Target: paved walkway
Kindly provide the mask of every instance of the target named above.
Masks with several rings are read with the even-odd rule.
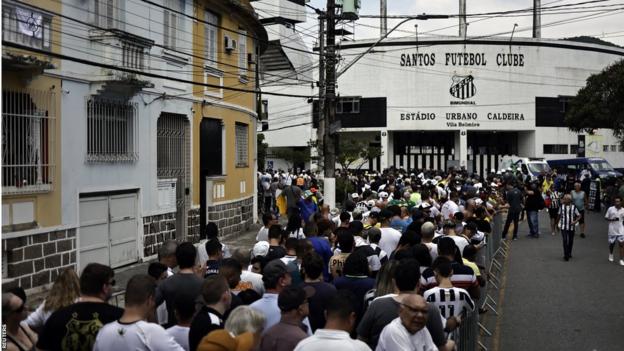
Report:
[[[600,213],[590,212],[587,216],[587,239],[581,239],[578,234],[574,237],[573,258],[568,262],[564,262],[561,236],[551,236],[546,212],[540,215],[540,239],[527,238],[528,230],[526,221],[520,225],[519,240],[513,241],[507,263],[503,301],[499,301],[501,316],[498,320],[498,329],[494,336],[492,349],[502,351],[559,350],[624,351],[624,267],[608,261],[607,224]]]

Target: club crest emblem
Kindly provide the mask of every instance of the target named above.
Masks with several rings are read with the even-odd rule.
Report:
[[[474,96],[476,92],[476,88],[474,84],[474,78],[472,75],[462,76],[454,75],[452,78],[453,83],[450,88],[449,93],[454,97],[463,100],[470,98]]]

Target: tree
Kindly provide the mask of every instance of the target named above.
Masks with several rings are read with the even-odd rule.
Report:
[[[288,164],[289,168],[294,169],[298,165],[304,164],[310,161],[310,152],[309,148],[300,149],[290,148],[280,148],[272,151],[272,155],[276,158],[285,160]]]
[[[381,154],[381,148],[378,146],[370,146],[368,141],[360,140],[341,136],[339,143],[339,149],[336,156],[336,160],[343,170],[352,169],[360,170],[367,161],[379,157]]]
[[[576,132],[583,132],[592,133],[595,128],[609,128],[613,130],[613,134],[624,144],[624,59],[606,68],[602,72],[590,76],[587,80],[586,86],[579,90],[577,96],[572,99],[568,110],[565,117],[565,121],[569,129]]]
[[[377,158],[382,154],[380,146],[371,146],[368,141],[351,138],[341,135],[338,145],[339,145],[339,149],[336,155],[336,162],[340,165],[342,170],[354,169],[359,170],[370,160]],[[349,181],[347,172],[342,171],[340,179],[337,179],[336,189],[337,191],[336,198],[346,200],[350,191],[352,190],[352,185]]]
[[[258,170],[260,171],[264,171],[266,164],[266,158],[268,146],[268,144],[264,142],[265,138],[265,136],[261,133],[260,132],[257,136],[257,162]]]

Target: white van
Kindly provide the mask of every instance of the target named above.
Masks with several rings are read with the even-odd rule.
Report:
[[[548,164],[544,159],[540,158],[532,158],[513,156],[504,156],[501,160],[499,170],[504,173],[508,169],[514,171],[519,169],[524,175],[530,175],[531,179],[533,180],[537,179],[540,174],[550,172],[551,169]]]

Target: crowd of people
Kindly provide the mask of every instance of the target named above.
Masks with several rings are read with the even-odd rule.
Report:
[[[3,321],[6,325],[7,349],[16,350],[174,350],[197,351],[236,350],[280,351],[284,350],[313,351],[331,348],[351,350],[453,350],[461,341],[457,332],[471,313],[485,313],[478,303],[487,280],[483,251],[493,234],[493,218],[500,211],[508,212],[502,235],[505,239],[513,222],[512,240],[518,237],[518,222],[525,213],[532,238],[539,238],[538,211],[547,210],[550,215],[552,235],[561,230],[565,261],[570,260],[576,224],[581,224],[581,238],[586,236],[582,222],[588,195],[581,189],[583,179],[562,179],[554,174],[546,174],[537,179],[526,179],[518,172],[493,173],[485,177],[463,171],[440,172],[436,171],[414,172],[392,169],[377,173],[347,174],[346,178],[353,190],[338,211],[324,204],[318,181],[309,173],[293,176],[280,172],[260,177],[266,198],[261,227],[252,250],[232,250],[220,241],[217,225],[209,222],[203,230],[208,240],[198,246],[188,242],[167,241],[159,248],[158,261],[150,264],[146,273],[134,276],[126,284],[123,309],[107,304],[116,283],[114,271],[110,267],[95,263],[86,264],[79,277],[71,268],[61,272],[44,302],[29,316],[26,307],[26,295],[20,287],[3,293]],[[621,198],[616,196],[605,217],[609,222],[610,253],[619,242],[620,264],[624,265],[624,210],[621,206]]]

